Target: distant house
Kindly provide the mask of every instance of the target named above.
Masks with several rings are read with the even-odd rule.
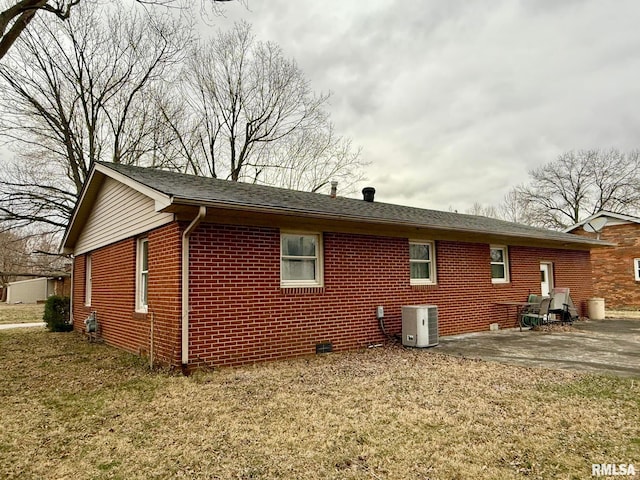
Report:
[[[492,322],[504,327],[516,326],[516,313],[497,302],[524,299],[554,285],[568,287],[579,310],[592,295],[590,249],[604,244],[594,239],[476,216],[428,210],[376,202],[371,194],[362,200],[191,176],[158,170],[98,162],[91,171],[63,240],[64,251],[74,255],[72,308],[75,329],[81,329],[89,313],[96,311],[100,335],[110,344],[185,368],[228,365],[313,354],[318,346],[330,343],[335,351],[358,348],[385,340],[376,307],[383,307],[387,334],[401,331],[401,306],[427,304],[438,305],[440,335],[488,330]],[[540,281],[543,267],[550,274],[545,283]]]
[[[595,250],[591,254],[593,287],[595,296],[604,298],[608,308],[629,308],[640,309],[640,217],[619,214],[605,211],[601,211],[570,227],[565,231],[589,238],[598,238],[617,246]]]
[[[12,282],[8,283],[6,303],[14,304],[19,303],[32,304],[45,302],[51,295],[69,295],[70,291],[70,280],[68,274],[61,274],[54,277],[40,277]]]

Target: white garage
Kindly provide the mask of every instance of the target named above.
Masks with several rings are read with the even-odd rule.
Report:
[[[8,284],[7,303],[12,304],[18,303],[33,304],[46,301],[48,297],[55,294],[55,278],[40,277],[34,279],[12,282]]]

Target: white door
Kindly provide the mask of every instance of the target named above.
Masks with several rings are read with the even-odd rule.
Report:
[[[549,296],[552,288],[552,271],[550,263],[540,263],[541,281],[541,292],[542,296]]]

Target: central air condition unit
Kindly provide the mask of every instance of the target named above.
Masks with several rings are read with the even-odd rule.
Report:
[[[433,346],[438,344],[438,319],[437,306],[433,305],[418,305],[414,306],[402,306],[402,342],[404,346],[419,347],[426,347]]]

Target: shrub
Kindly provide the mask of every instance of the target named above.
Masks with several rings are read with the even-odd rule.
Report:
[[[70,298],[61,296],[51,296],[46,301],[43,318],[48,329],[53,332],[67,332],[72,330],[73,326],[70,319]]]

